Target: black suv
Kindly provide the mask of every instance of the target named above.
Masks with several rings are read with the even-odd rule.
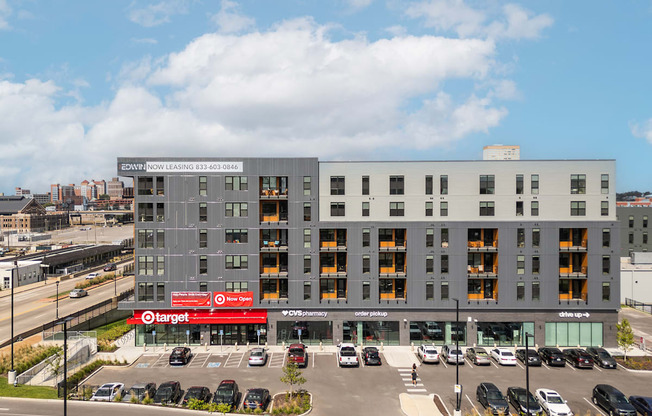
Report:
[[[564,355],[566,360],[576,368],[588,368],[592,369],[594,364],[591,356],[584,350],[580,348],[572,348],[570,349],[564,349]]]
[[[548,364],[550,366],[558,366],[565,367],[565,358],[563,353],[558,348],[554,347],[543,347],[538,349],[539,357],[540,355],[541,360]]]
[[[183,393],[180,386],[180,383],[176,381],[167,381],[169,382],[162,383],[156,391],[155,396],[154,394],[153,402],[158,404],[162,403],[169,404],[175,404],[179,402]]]
[[[175,347],[172,351],[169,360],[169,365],[185,365],[191,360],[192,356],[191,349],[187,347]]]
[[[637,412],[635,407],[629,402],[625,395],[613,386],[604,384],[599,384],[594,387],[592,394],[592,400],[594,404],[601,407],[608,412],[610,416],[636,416]]]
[[[108,263],[103,269],[103,271],[107,272],[110,271],[114,271],[118,268],[117,267],[115,263]]]
[[[503,415],[507,415],[509,409],[508,402],[498,388],[492,383],[484,382],[479,384],[476,390],[476,395],[478,402],[482,404],[485,408],[490,410],[494,414],[502,413]]]
[[[617,364],[614,358],[603,348],[594,347],[590,347],[585,350],[593,359],[596,364],[601,367],[606,368],[616,369]]]
[[[237,384],[234,380],[223,380],[219,385],[214,394],[213,399],[213,403],[223,403],[227,404],[231,406],[231,411],[235,411],[238,407],[240,400],[240,395],[239,388]]]
[[[541,366],[542,364],[540,357],[534,349],[527,349],[528,356],[528,360],[527,365],[530,366]],[[521,348],[516,351],[516,356],[522,363],[526,364],[526,348]]]

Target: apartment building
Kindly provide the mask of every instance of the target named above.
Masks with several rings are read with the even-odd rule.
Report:
[[[619,202],[617,208],[617,215],[620,222],[620,234],[621,238],[620,247],[620,256],[624,257],[628,257],[635,252],[647,252],[652,250],[652,241],[649,237],[649,232],[652,231],[652,225],[649,221],[652,217],[652,206],[649,206],[649,199],[646,204],[642,203],[638,205],[623,205]]]
[[[614,345],[619,299],[619,227],[615,210],[615,164],[614,160],[532,161],[511,160],[495,161],[321,162],[315,158],[118,158],[118,175],[134,178],[135,199],[136,267],[135,298],[121,303],[120,308],[135,311],[129,322],[136,326],[137,343],[143,344],[287,342],[336,344],[342,340],[369,345],[403,345],[425,342],[491,346],[523,344],[526,332],[540,345]],[[455,310],[459,302],[460,325],[455,325]]]

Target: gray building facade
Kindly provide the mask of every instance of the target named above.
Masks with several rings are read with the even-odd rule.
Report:
[[[630,257],[633,252],[649,252],[652,248],[652,243],[648,236],[648,227],[652,226],[649,222],[652,217],[652,207],[648,206],[617,206],[617,215],[620,225],[620,257]]]
[[[486,346],[524,344],[524,333],[533,334],[536,345],[614,345],[619,301],[619,227],[615,210],[615,162],[610,160],[536,161],[319,162],[316,158],[118,158],[118,175],[134,177],[136,257],[136,296],[119,307],[133,310],[138,343],[269,343],[294,342],[334,344],[344,340],[367,345],[406,345],[412,342],[450,343],[459,338],[461,344]],[[460,309],[460,325],[455,324],[456,299]]]

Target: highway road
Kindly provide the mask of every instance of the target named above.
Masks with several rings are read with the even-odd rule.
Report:
[[[51,279],[48,283],[14,295],[14,329],[15,335],[56,319],[56,303],[54,297],[48,298],[56,295],[56,283]],[[62,317],[114,297],[114,284],[110,283],[88,290],[89,295],[82,298],[71,299],[67,295],[59,298],[59,316]],[[0,298],[0,344],[10,339],[11,296],[4,296]],[[134,285],[133,275],[116,280],[117,293],[132,289]],[[59,293],[65,292],[74,289],[75,284],[84,280],[84,276],[60,282]],[[2,291],[4,295],[9,291]]]

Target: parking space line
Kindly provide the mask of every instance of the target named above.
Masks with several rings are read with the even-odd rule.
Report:
[[[491,365],[492,364],[497,368],[499,368],[499,366],[493,361],[491,361]]]
[[[448,367],[446,363],[445,360],[440,362],[444,365],[445,368],[449,368]]]
[[[202,365],[202,367],[204,367],[208,361],[211,355],[210,353],[209,353],[204,361]]]
[[[594,364],[594,368],[601,372],[603,371],[599,366],[595,365]]]
[[[520,366],[522,365],[517,362],[519,361],[516,361],[516,365],[518,365],[521,369],[525,369],[524,368],[523,366]]]
[[[312,368],[314,368],[315,364],[315,353],[313,352],[312,364]]]
[[[425,389],[407,389],[408,392],[413,393],[427,393],[427,390]]]
[[[469,367],[472,368],[473,368],[473,363],[467,358],[464,359],[469,363]]]
[[[552,369],[549,367],[542,361],[542,366],[543,366],[548,369]]]
[[[466,397],[469,402],[475,411],[478,415],[478,416],[482,415],[481,414],[471,400],[468,395],[465,394]]]
[[[363,358],[363,354],[361,352],[359,355],[359,362],[362,367],[366,367],[365,366]]]
[[[574,365],[570,364],[569,366],[573,371],[577,371],[577,370]]]
[[[239,368],[242,362],[245,355],[246,354],[242,353],[240,360],[237,367]]]
[[[600,415],[605,416],[606,416],[598,407],[594,405],[591,401],[584,397],[583,399],[588,403],[595,409],[597,410]]]

